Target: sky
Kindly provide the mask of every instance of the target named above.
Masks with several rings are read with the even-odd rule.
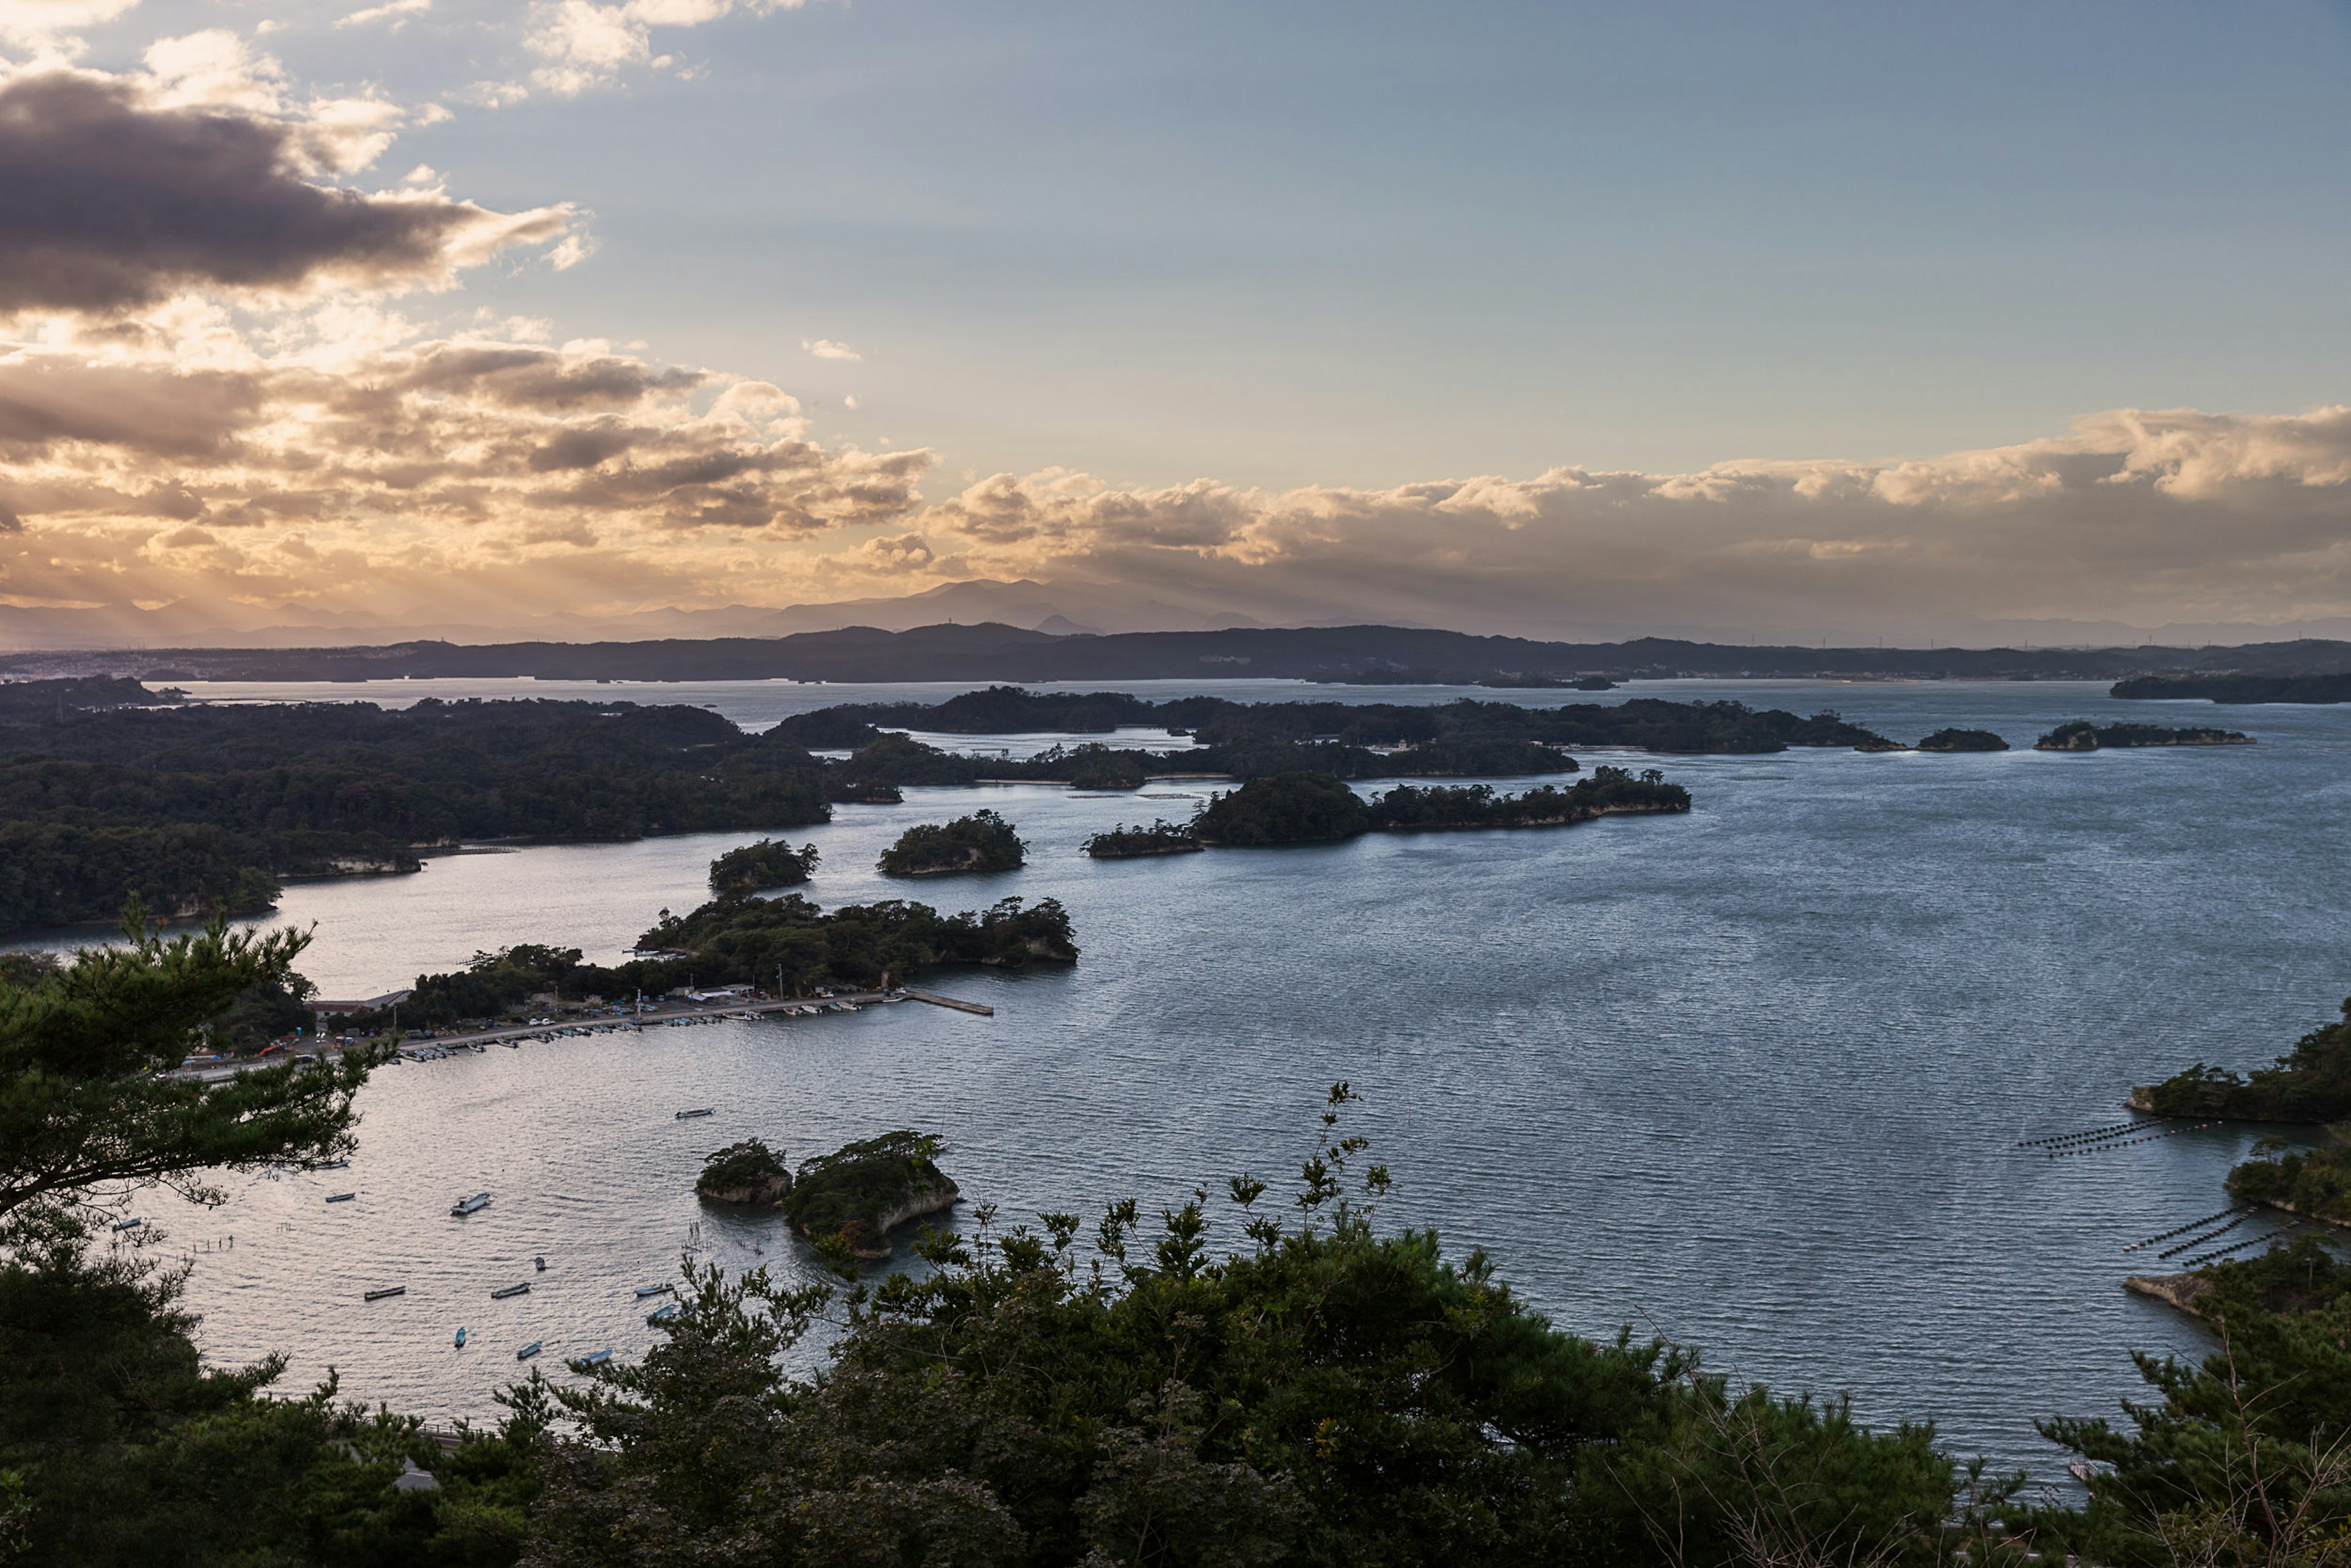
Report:
[[[0,0],[0,605],[193,603],[450,617],[821,601],[1022,577],[1283,623],[1377,619],[1519,632],[1957,638],[1989,622],[2291,624],[2351,614],[2351,5],[1338,5],[1112,6],[963,0]]]

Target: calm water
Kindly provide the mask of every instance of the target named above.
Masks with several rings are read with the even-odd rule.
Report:
[[[1151,1207],[1236,1171],[1293,1172],[1326,1085],[1345,1077],[1366,1097],[1358,1120],[1401,1183],[1384,1217],[1488,1249],[1521,1292],[1565,1327],[1603,1334],[1627,1322],[1703,1345],[1716,1366],[1791,1387],[1853,1391],[1867,1418],[1936,1417],[1951,1447],[2060,1474],[2032,1416],[2106,1410],[2136,1389],[2129,1348],[2194,1348],[2192,1331],[2120,1291],[2125,1244],[2223,1206],[2220,1178],[2252,1131],[2188,1135],[2086,1158],[2046,1161],[2013,1141],[2114,1121],[2125,1089],[2199,1059],[2241,1065],[2281,1052],[2351,988],[2343,946],[2351,710],[2113,704],[2094,685],[1653,684],[1638,692],[1840,710],[1907,740],[1948,723],[1988,727],[2018,744],[2072,716],[2226,723],[2258,735],[2258,748],[1991,757],[1814,753],[1663,761],[1698,797],[1687,820],[1612,820],[1563,831],[1384,837],[1340,846],[1094,864],[1075,849],[1096,828],[1193,806],[1020,786],[923,791],[803,833],[825,856],[811,893],[827,904],[899,894],[869,868],[903,826],[987,804],[1013,818],[1033,846],[1023,873],[921,885],[918,896],[956,908],[1051,894],[1071,907],[1085,957],[1072,971],[935,976],[935,987],[993,1003],[992,1020],[919,1007],[562,1042],[388,1070],[365,1092],[360,1152],[349,1171],[255,1179],[207,1216],[144,1205],[196,1259],[192,1292],[214,1358],[290,1353],[293,1383],[340,1366],[347,1391],[438,1417],[486,1414],[528,1339],[567,1355],[650,1342],[627,1287],[666,1276],[696,1221],[714,1257],[807,1270],[777,1222],[703,1213],[689,1194],[702,1152],[754,1133],[803,1155],[899,1124],[946,1133],[956,1179],[1015,1218],[1135,1193]],[[303,967],[329,994],[371,994],[517,940],[559,940],[612,958],[663,909],[698,903],[707,861],[741,834],[443,857],[414,876],[290,887],[282,917],[318,929]],[[914,691],[777,684],[585,688],[590,694],[710,703],[748,723],[828,703]],[[1226,694],[1444,701],[1458,693],[1228,683]],[[569,694],[551,682],[395,683],[455,695]],[[380,687],[208,688],[224,696],[377,695]],[[487,1186],[496,1202],[465,1221],[445,1215],[455,1196]],[[528,1277],[532,1294],[493,1304],[488,1291]],[[406,1297],[364,1306],[362,1289],[398,1282]]]

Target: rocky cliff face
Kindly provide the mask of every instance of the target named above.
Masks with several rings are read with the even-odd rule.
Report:
[[[697,1196],[708,1201],[744,1206],[778,1207],[783,1203],[792,1186],[792,1177],[789,1172],[778,1172],[771,1175],[751,1177],[726,1185],[697,1182]]]

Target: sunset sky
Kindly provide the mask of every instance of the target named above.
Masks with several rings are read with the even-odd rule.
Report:
[[[1028,578],[1280,622],[1382,620],[1559,636],[1642,627],[1735,637],[1959,637],[1985,620],[2277,624],[2351,614],[2351,5],[1104,5],[840,0],[0,0],[0,603],[24,607],[196,602],[453,618],[887,597],[960,580]]]

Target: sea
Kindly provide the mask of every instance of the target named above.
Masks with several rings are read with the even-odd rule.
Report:
[[[691,1183],[708,1151],[757,1135],[798,1159],[901,1126],[942,1134],[966,1230],[987,1204],[999,1228],[1134,1196],[1148,1217],[1206,1191],[1223,1244],[1246,1247],[1223,1191],[1242,1172],[1292,1191],[1332,1084],[1352,1086],[1343,1123],[1395,1178],[1374,1223],[1435,1230],[1455,1258],[1483,1250],[1521,1301],[1566,1331],[1676,1340],[1731,1377],[1852,1402],[1865,1422],[1932,1421],[1949,1450],[2070,1486],[2036,1417],[2116,1414],[2141,1388],[2130,1353],[2201,1354],[2200,1331],[2121,1282],[2179,1266],[2132,1244],[2229,1207],[2221,1178],[2266,1127],[2221,1125],[2057,1156],[2037,1141],[2127,1122],[2126,1092],[2195,1063],[2260,1065],[2335,1016],[2350,990],[2351,708],[2118,703],[2088,683],[1641,683],[1602,695],[1224,681],[1117,686],[1255,700],[1614,702],[1641,695],[1837,712],[1907,742],[1947,725],[1994,729],[2012,751],[1672,758],[1592,750],[1581,761],[1660,768],[1694,792],[1688,817],[1609,819],[1562,830],[1374,836],[1344,844],[1096,862],[1078,849],[1092,831],[1196,810],[1214,780],[1155,781],[1137,798],[1021,784],[924,789],[786,834],[822,855],[809,894],[826,906],[908,895],[954,910],[1050,896],[1069,908],[1083,956],[1074,967],[934,972],[923,984],[994,1008],[990,1018],[917,1005],[539,1041],[381,1070],[361,1094],[358,1152],[347,1169],[233,1176],[217,1209],[144,1193],[120,1241],[184,1263],[205,1354],[222,1365],[284,1354],[290,1390],[337,1375],[342,1395],[449,1423],[496,1418],[494,1395],[523,1371],[601,1350],[637,1356],[657,1335],[634,1289],[675,1279],[683,1259],[812,1280],[820,1270],[778,1218],[699,1206]],[[291,884],[273,921],[312,933],[299,967],[328,996],[374,996],[517,942],[552,942],[614,961],[659,917],[702,902],[708,862],[754,831],[444,854],[416,873]],[[935,700],[967,686],[522,681],[192,685],[207,702],[557,696],[701,704],[752,728],[839,701]],[[879,877],[874,857],[907,826],[986,806],[1012,820],[1030,847],[1023,871],[908,884]],[[2034,737],[2072,718],[2221,725],[2254,735],[2252,747],[2037,754]],[[966,750],[1019,755],[1068,737],[931,737]],[[102,933],[24,934],[14,945],[68,947]],[[452,1202],[483,1190],[492,1203],[460,1219]]]

